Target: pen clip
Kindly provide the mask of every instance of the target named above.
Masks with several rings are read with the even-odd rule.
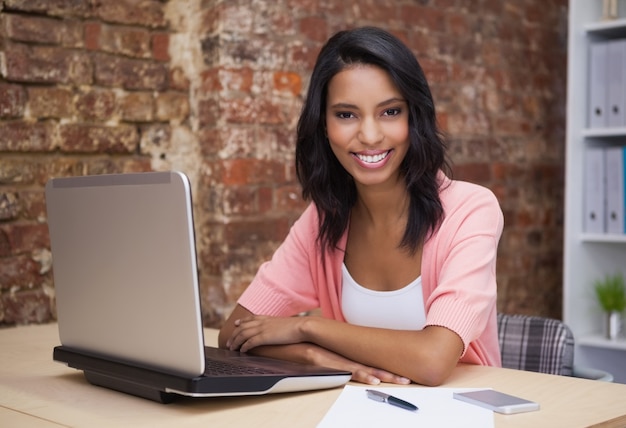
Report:
[[[389,395],[379,391],[367,389],[366,391],[367,393],[368,398],[375,400],[373,401],[383,402],[387,402],[388,398],[390,397]]]

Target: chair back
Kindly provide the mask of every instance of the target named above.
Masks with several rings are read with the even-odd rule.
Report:
[[[572,376],[573,372],[574,352],[574,336],[570,329],[560,320],[542,317],[516,314],[514,315],[498,313],[497,317],[498,323],[498,337],[502,359],[502,367],[552,374]]]

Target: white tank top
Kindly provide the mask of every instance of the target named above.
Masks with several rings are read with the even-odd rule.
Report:
[[[400,330],[421,330],[425,324],[425,311],[422,290],[421,276],[416,279],[408,285],[400,289],[392,291],[377,291],[368,289],[358,284],[351,276],[346,266],[342,263],[342,311],[347,322],[351,324],[372,327],[386,328]]]

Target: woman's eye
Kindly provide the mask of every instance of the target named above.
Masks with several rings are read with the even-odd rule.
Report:
[[[401,113],[401,109],[397,108],[388,108],[390,109],[386,109],[383,113],[384,116],[395,116]]]
[[[337,114],[336,112],[336,117],[340,118],[341,119],[349,119],[355,116],[352,113],[348,112],[338,112]]]

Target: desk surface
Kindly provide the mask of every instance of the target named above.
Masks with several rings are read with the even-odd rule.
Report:
[[[171,404],[164,405],[88,384],[80,372],[52,360],[52,348],[59,344],[56,324],[0,329],[0,426],[52,427],[63,426],[122,426],[233,427],[246,426],[262,428],[291,427],[316,427],[339,395],[342,389],[251,397],[210,398],[200,399],[183,398]],[[626,385],[504,369],[460,364],[443,387],[489,387],[539,402],[541,411],[514,415],[494,414],[496,427],[586,427],[591,426],[626,427]],[[214,344],[218,333],[214,330],[206,330],[207,344]]]

